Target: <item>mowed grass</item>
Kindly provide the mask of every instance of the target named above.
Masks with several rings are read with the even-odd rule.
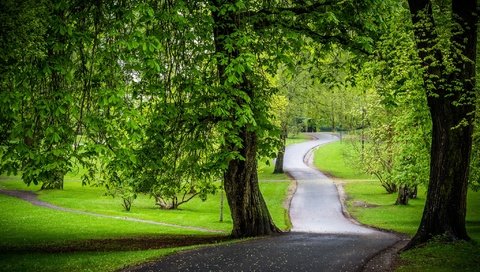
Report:
[[[0,207],[2,214],[0,223],[0,271],[113,271],[192,247],[179,247],[160,249],[128,251],[75,252],[54,253],[28,252],[34,248],[45,248],[66,247],[84,241],[88,242],[102,239],[113,240],[117,239],[160,238],[167,236],[190,235],[194,237],[213,235],[205,232],[109,218],[105,218],[53,210],[36,206],[17,198],[0,195]],[[74,173],[69,173],[65,179],[64,190],[54,190],[40,191],[40,186],[27,186],[16,176],[0,176],[0,189],[23,190],[36,192],[41,200],[58,206],[76,210],[114,216],[127,217],[222,231],[227,235],[233,226],[226,198],[224,198],[223,222],[219,222],[220,214],[220,191],[203,201],[197,198],[183,205],[177,210],[161,210],[154,204],[154,200],[147,195],[139,195],[135,201],[130,212],[124,211],[121,205],[121,199],[105,195],[105,189],[98,187],[82,186],[80,180],[82,170],[80,169]],[[258,170],[261,190],[275,224],[280,228],[285,230],[289,229],[288,212],[284,204],[291,181],[285,174],[272,174],[274,165],[260,161]],[[288,144],[306,141],[309,137],[300,133],[295,138],[286,140]]]
[[[52,210],[35,206],[22,200],[12,197],[0,195],[0,209],[2,213],[0,220],[0,271],[112,271],[153,258],[157,258],[177,251],[182,248],[112,252],[93,252],[53,253],[27,252],[30,247],[51,248],[85,240],[149,237],[161,237],[167,235],[206,235],[197,231],[117,220],[106,218],[101,218]],[[27,251],[22,253],[22,249]]]
[[[0,210],[2,210],[0,221],[0,271],[113,271],[123,267],[166,255],[184,249],[178,248],[130,251],[47,253],[32,252],[22,253],[8,253],[8,250],[22,250],[22,248],[63,246],[85,240],[128,238],[145,237],[152,238],[175,235],[185,235],[204,236],[213,234],[193,230],[90,216],[53,210],[36,206],[17,198],[0,195]],[[179,210],[161,210],[155,207],[153,199],[142,195],[135,201],[131,212],[124,212],[119,199],[105,196],[103,188],[89,187],[82,187],[79,181],[66,181],[64,191],[39,191],[37,187],[26,187],[20,180],[11,179],[0,181],[0,188],[33,190],[40,195],[40,199],[56,205],[73,209],[109,215],[124,216],[188,226],[200,227],[224,231],[224,235],[228,234],[232,226],[228,205],[225,197],[224,222],[219,222],[220,210],[220,193],[211,196],[204,202],[198,199],[181,206]],[[260,187],[274,221],[279,228],[287,229],[290,223],[286,221],[286,210],[283,204],[290,182],[261,182]]]
[[[14,197],[0,195],[0,207],[2,215],[0,219],[0,248],[10,247],[21,248],[26,246],[57,245],[67,244],[72,241],[96,239],[135,237],[140,236],[153,236],[169,234],[195,234],[200,235],[205,233],[195,231],[149,224],[145,224],[125,221],[64,212],[36,206]]]
[[[287,139],[286,140],[286,145],[301,143],[307,141],[311,139],[311,138],[312,137],[307,134],[303,133],[299,133],[297,134],[293,134],[289,135]]]
[[[65,182],[64,186],[64,190],[53,190],[39,191],[39,186],[26,186],[20,181],[9,180],[1,182],[0,185],[8,189],[31,190],[39,195],[39,199],[55,205],[82,211],[86,211],[115,216],[126,216],[141,219],[188,226],[192,226],[228,232],[231,230],[232,223],[226,198],[224,198],[224,221],[220,223],[220,190],[214,195],[209,195],[206,202],[196,198],[180,206],[178,210],[161,210],[155,203],[153,198],[142,194],[138,196],[134,203],[130,212],[124,211],[121,205],[121,199],[105,195],[105,190],[100,187],[82,186],[80,182],[70,181]],[[284,229],[287,225],[284,220],[283,215],[286,209],[281,205],[277,205],[276,199],[283,200],[288,189],[290,182],[286,181],[282,182],[261,182],[260,185],[261,190],[268,203],[273,203],[268,206],[274,220],[279,227]]]
[[[345,191],[348,196],[347,203],[347,208],[351,215],[364,224],[407,234],[412,237],[416,232],[420,222],[425,202],[426,188],[419,186],[418,199],[410,200],[407,206],[394,205],[396,198],[396,194],[387,194],[378,181],[366,175],[360,173],[356,168],[344,155],[350,147],[348,142],[336,142],[319,147],[315,153],[315,165],[321,170],[343,180]],[[462,242],[449,244],[431,243],[424,247],[405,252],[400,255],[401,265],[397,271],[480,271],[480,213],[480,192],[474,192],[470,190],[468,194],[466,222],[469,234],[476,243]]]
[[[335,177],[341,178],[345,180],[372,179],[374,178],[363,173],[354,167],[353,163],[347,159],[346,155],[349,147],[347,142],[342,142],[338,141],[336,142],[330,143],[319,146],[314,154],[314,165],[316,166],[325,173]]]
[[[168,235],[189,235],[202,236],[211,234],[192,230],[126,221],[71,213],[38,207],[17,198],[0,195],[0,208],[2,215],[0,222],[0,271],[113,271],[123,267],[166,255],[183,249],[181,248],[132,251],[94,252],[50,253],[9,253],[4,250],[28,248],[42,246],[60,246],[84,240],[146,237],[153,238]],[[160,210],[153,205],[152,200],[147,197],[142,201],[148,203],[146,208],[135,206],[130,213],[122,211],[119,199],[103,196],[101,188],[82,187],[76,182],[67,182],[64,191],[41,191],[42,199],[62,206],[105,214],[117,214],[130,217],[154,219],[163,223],[167,217],[170,222],[184,225],[206,227],[213,227],[224,230],[226,236],[231,228],[231,220],[227,203],[225,199],[224,222],[219,223],[219,196],[214,195],[204,202],[193,202],[186,205],[184,209],[176,211],[168,211]],[[278,227],[286,229],[290,223],[285,221],[286,210],[282,205],[290,182],[261,182],[261,189],[272,216]],[[11,181],[1,181],[0,186],[14,188],[23,187],[19,181],[14,187]]]
[[[22,254],[0,253],[0,271],[11,272],[17,272],[34,271],[38,272],[59,271],[115,271],[126,267],[162,257],[188,248],[170,248],[153,250],[137,251],[111,252],[83,252],[55,254],[43,253],[30,253]]]

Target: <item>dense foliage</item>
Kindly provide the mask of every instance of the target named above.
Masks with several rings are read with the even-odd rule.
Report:
[[[109,195],[121,197],[125,209],[129,210],[138,193],[149,193],[160,208],[173,209],[197,196],[203,199],[215,191],[219,181],[223,181],[234,224],[233,236],[255,236],[278,231],[271,219],[258,187],[257,160],[277,156],[276,172],[280,172],[286,136],[289,132],[324,130],[349,131],[357,152],[358,162],[366,172],[375,176],[389,193],[398,192],[397,204],[407,204],[409,198],[415,197],[417,185],[430,185],[429,193],[445,186],[452,189],[443,195],[432,193],[428,206],[444,207],[442,200],[459,208],[459,213],[446,209],[458,219],[455,224],[462,224],[468,170],[470,165],[470,185],[479,187],[478,131],[474,132],[472,153],[472,134],[477,101],[475,83],[476,31],[471,23],[477,19],[463,5],[476,6],[476,1],[396,1],[279,1],[237,0],[174,1],[132,0],[117,1],[31,0],[15,1],[7,0],[0,3],[1,40],[0,75],[0,173],[21,174],[25,183],[41,183],[43,189],[62,189],[65,174],[79,168],[85,170],[84,182],[106,186]]]

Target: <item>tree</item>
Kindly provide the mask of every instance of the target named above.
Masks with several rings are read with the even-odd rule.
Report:
[[[273,122],[274,125],[277,126],[280,132],[280,144],[275,161],[274,174],[283,173],[283,166],[284,158],[286,143],[286,139],[288,135],[288,114],[289,102],[287,98],[283,95],[273,95],[270,103],[271,103],[270,107],[272,111],[272,115],[274,119]]]
[[[466,199],[476,97],[475,87],[477,28],[477,0],[453,0],[447,4],[436,7],[431,0],[408,0],[414,30],[417,52],[423,68],[423,82],[432,119],[432,140],[429,184],[426,203],[419,229],[414,237],[406,247],[410,248],[422,244],[436,236],[441,236],[448,240],[469,240],[465,227]]]
[[[1,119],[7,119],[6,126],[1,125],[5,139],[2,144],[0,171],[10,173],[22,172],[22,178],[25,183],[42,184],[42,189],[63,189],[63,176],[73,168],[73,160],[80,159],[78,151],[79,139],[77,135],[81,133],[83,114],[86,109],[86,95],[89,91],[90,81],[90,71],[87,62],[92,62],[98,36],[96,29],[99,5],[92,2],[75,3],[71,1],[6,1],[2,2],[2,22],[7,23],[2,38],[4,61],[1,82],[2,86],[1,101],[8,109]]]
[[[278,232],[271,219],[258,186],[256,152],[264,148],[259,148],[259,144],[266,145],[258,141],[270,125],[267,116],[262,109],[266,108],[265,102],[271,94],[263,78],[255,74],[259,71],[258,63],[268,66],[265,62],[261,63],[261,54],[254,53],[265,51],[275,52],[282,56],[282,50],[268,50],[265,39],[269,36],[279,37],[273,44],[283,45],[287,41],[291,46],[298,45],[299,37],[305,35],[322,44],[339,43],[362,50],[369,45],[369,41],[357,33],[369,31],[362,24],[362,18],[356,15],[358,11],[368,9],[369,5],[363,2],[351,1],[342,2],[337,5],[329,2],[316,2],[312,4],[298,3],[278,3],[250,1],[231,1],[209,0],[213,23],[213,28],[219,88],[222,94],[219,100],[222,104],[223,112],[221,118],[222,131],[228,130],[231,135],[225,135],[225,155],[224,160],[228,162],[224,176],[224,183],[234,225],[232,235],[238,237],[264,235]],[[271,54],[265,54],[267,62],[274,63],[279,57],[268,58]],[[272,35],[272,30],[276,30],[287,35]],[[255,52],[252,48],[266,49]],[[343,19],[340,24],[338,18]]]
[[[101,73],[102,83],[97,90],[94,103],[95,109],[89,116],[85,132],[88,141],[86,149],[97,156],[99,162],[87,165],[93,174],[86,178],[91,182],[104,184],[112,195],[118,195],[126,200],[139,193],[147,193],[153,197],[156,205],[163,209],[175,209],[197,196],[205,200],[208,194],[215,191],[214,181],[219,179],[221,168],[216,165],[213,158],[218,151],[219,137],[214,123],[208,121],[206,114],[217,101],[209,96],[213,70],[208,52],[212,51],[211,27],[207,24],[196,24],[209,17],[199,6],[199,2],[193,2],[188,5],[184,1],[170,2],[146,1],[128,1],[111,9],[107,6],[105,12],[112,28],[106,28],[103,58],[103,66],[108,68]]]
[[[402,22],[409,19],[410,13],[401,4],[391,5],[387,11],[390,15],[382,26],[381,36],[376,42],[373,58],[365,62],[356,77],[358,87],[365,89],[365,99],[364,108],[367,116],[365,131],[366,138],[363,150],[363,164],[368,172],[377,176],[389,194],[398,191],[397,205],[407,205],[409,198],[416,197],[416,189],[418,185],[427,184],[428,178],[428,152],[430,145],[430,118],[423,89],[421,75],[416,71],[420,70],[414,41],[411,32],[411,25]],[[375,90],[373,95],[370,90]]]
[[[253,42],[241,24],[239,11],[244,11],[244,3],[233,1],[233,3],[215,0],[210,2],[210,8],[214,25],[213,29],[217,69],[219,80],[219,87],[224,95],[221,107],[233,115],[228,114],[225,124],[230,127],[230,135],[225,135],[225,141],[224,148],[228,151],[227,156],[228,165],[224,174],[224,185],[233,221],[232,236],[237,237],[267,235],[279,231],[272,220],[258,186],[257,165],[258,135],[265,113],[260,110],[263,103],[264,90],[255,82],[253,76],[255,61],[254,55],[245,48]]]

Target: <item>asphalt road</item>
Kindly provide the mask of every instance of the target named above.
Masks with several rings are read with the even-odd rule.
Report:
[[[307,166],[304,160],[309,158],[308,151],[321,144],[336,140],[334,136],[327,134],[314,134],[317,140],[289,146],[286,151],[284,167],[298,182],[297,190],[292,200],[290,212],[293,226],[292,232],[275,236],[226,245],[205,248],[172,255],[156,262],[129,269],[129,271],[358,271],[366,261],[380,251],[392,245],[399,240],[396,236],[357,225],[343,216],[340,202],[336,188],[332,181],[320,172]]]

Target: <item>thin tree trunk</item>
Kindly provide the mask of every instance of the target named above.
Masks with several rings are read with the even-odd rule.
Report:
[[[457,71],[448,73],[443,65],[443,57],[436,44],[437,39],[432,11],[432,3],[428,0],[409,0],[409,5],[415,27],[416,44],[421,62],[425,69],[423,74],[427,95],[427,99],[432,119],[432,140],[429,184],[426,202],[421,222],[417,233],[405,249],[425,243],[433,237],[440,235],[449,240],[469,240],[465,226],[467,186],[470,156],[472,144],[472,135],[475,94],[476,22],[476,0],[452,0],[453,19],[457,25],[464,27],[462,31],[456,31],[452,38],[453,46],[461,45],[461,55],[453,57]],[[459,91],[441,81],[462,86]],[[462,57],[467,57],[470,61],[464,61]],[[452,53],[459,49],[451,48]]]
[[[220,201],[220,213],[219,222],[223,222],[224,221],[223,219],[224,203],[224,188],[221,188],[221,193],[220,191],[221,196]]]
[[[409,196],[409,187],[406,185],[401,185],[398,190],[397,201],[396,199],[395,205],[406,205],[408,204]]]
[[[275,163],[274,174],[283,173],[284,173],[283,166],[285,152],[287,133],[287,129],[286,125],[282,125],[282,130],[280,138],[281,142],[281,146],[278,152],[277,157]]]
[[[418,185],[414,185],[413,187],[409,189],[408,197],[411,199],[415,199],[417,198],[418,190]]]

